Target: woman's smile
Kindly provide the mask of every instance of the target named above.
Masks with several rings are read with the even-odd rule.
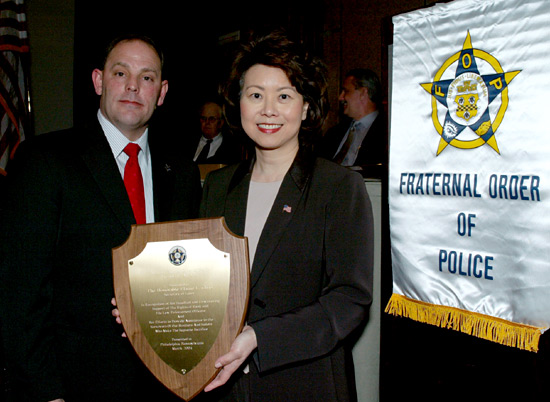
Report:
[[[257,125],[260,131],[261,131],[265,133],[274,133],[278,131],[284,125],[280,124],[263,124],[261,123]]]

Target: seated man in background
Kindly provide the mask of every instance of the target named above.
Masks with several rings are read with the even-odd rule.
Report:
[[[209,100],[202,104],[199,111],[200,137],[194,138],[195,143],[193,159],[197,164],[231,164],[240,161],[242,152],[234,139],[227,133],[223,133],[224,122],[221,105],[217,101]]]

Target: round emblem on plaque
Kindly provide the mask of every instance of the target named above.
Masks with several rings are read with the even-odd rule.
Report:
[[[176,246],[172,248],[171,248],[169,252],[169,257],[170,261],[172,264],[177,266],[181,265],[185,262],[186,258],[186,252],[184,248],[180,246]]]

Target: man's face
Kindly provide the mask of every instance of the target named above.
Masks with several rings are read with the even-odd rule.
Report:
[[[139,138],[143,133],[156,107],[162,105],[168,88],[168,81],[162,81],[161,72],[161,62],[157,53],[147,44],[139,40],[132,40],[118,43],[108,56],[103,70],[94,69],[92,77],[96,93],[101,96],[100,107],[102,114],[113,124],[129,139],[133,141]]]
[[[354,120],[358,120],[363,117],[362,114],[363,103],[362,96],[364,96],[365,88],[361,88],[357,89],[355,86],[355,81],[354,77],[350,76],[345,78],[342,87],[342,91],[339,97],[339,101],[343,104],[343,113]]]
[[[200,123],[201,131],[204,137],[208,139],[214,138],[220,131],[223,124],[221,109],[217,104],[213,103],[208,103],[203,106],[200,115]]]

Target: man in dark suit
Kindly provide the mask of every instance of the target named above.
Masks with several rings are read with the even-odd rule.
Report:
[[[321,144],[320,155],[344,166],[364,166],[385,164],[387,157],[387,132],[385,118],[381,111],[381,84],[376,74],[368,69],[353,69],[346,74],[339,100],[343,107],[343,113],[348,119],[327,131]]]
[[[224,123],[221,104],[217,101],[213,100],[208,100],[201,105],[199,112],[199,119],[201,135],[194,138],[195,142],[192,148],[194,150],[193,160],[198,164],[230,164],[235,163],[241,160],[242,150],[234,139],[228,134],[223,131]]]
[[[132,224],[197,217],[201,189],[198,169],[191,161],[169,153],[148,124],[155,109],[163,104],[169,84],[162,76],[162,53],[149,38],[129,36],[114,41],[108,49],[103,68],[94,70],[92,76],[95,91],[101,97],[98,118],[92,125],[39,136],[25,144],[10,172],[7,198],[2,218],[2,238],[0,242],[0,287],[3,345],[16,400],[47,401],[131,401],[154,395],[160,400],[164,391],[136,356],[127,339],[121,337],[122,329],[111,316],[113,291],[111,251],[127,240]],[[138,145],[136,181],[142,178],[141,212],[134,209],[123,180],[132,176],[128,171],[133,156],[126,155],[126,148]]]

